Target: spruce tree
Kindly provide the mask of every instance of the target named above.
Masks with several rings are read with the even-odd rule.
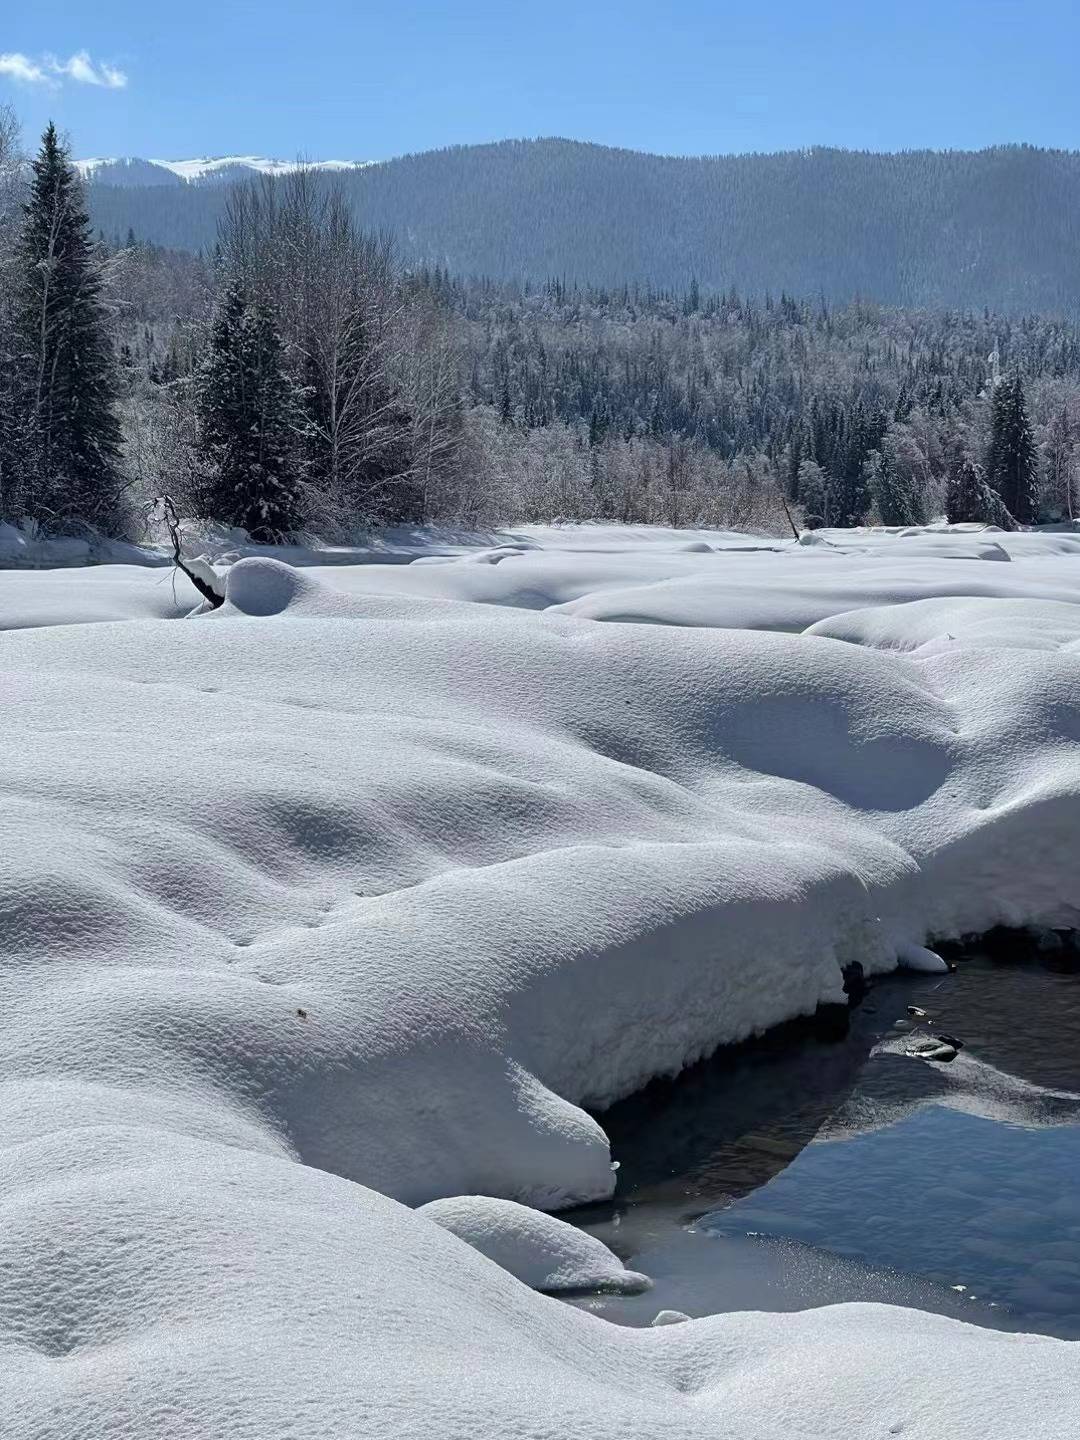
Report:
[[[79,179],[51,122],[32,166],[31,186],[16,256],[16,340],[18,379],[15,422],[22,456],[21,501],[26,513],[49,525],[77,520],[107,524],[113,516],[119,483],[121,432],[116,412],[118,382],[102,289],[102,274]]]
[[[959,459],[950,472],[946,494],[946,516],[950,523],[975,523],[992,524],[1006,530],[1015,530],[1016,524],[999,495],[988,486],[979,468],[966,457]]]
[[[830,524],[830,488],[828,475],[814,459],[804,458],[800,465],[798,473],[798,497],[804,511],[804,524],[807,529],[816,529]]]
[[[262,299],[250,299],[241,281],[234,279],[227,285],[214,321],[208,355],[198,375],[198,410],[201,450],[209,468],[203,506],[210,518],[244,529],[258,543],[280,543],[303,524],[303,490],[299,478],[299,436],[303,426],[301,397],[286,368],[283,345],[270,306]]]
[[[926,524],[928,519],[926,497],[923,485],[909,467],[899,463],[888,438],[881,449],[870,452],[864,467],[864,476],[880,521],[884,525],[890,527],[906,527]]]
[[[16,225],[17,126],[12,113],[0,105],[0,521],[17,520],[22,514],[17,485],[19,447],[17,443],[14,343],[15,339],[13,301],[15,285],[14,248]]]
[[[986,467],[989,484],[997,492],[1010,515],[1021,524],[1034,524],[1038,514],[1038,480],[1036,452],[1029,421],[1023,384],[1019,371],[1015,371],[995,387],[993,398],[992,433]]]

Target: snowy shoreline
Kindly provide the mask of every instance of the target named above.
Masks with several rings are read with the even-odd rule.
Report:
[[[903,1422],[905,1434],[1066,1436],[1080,1356],[1064,1342],[991,1334],[911,1312],[861,1305],[786,1317],[725,1316],[632,1337],[534,1294],[407,1205],[479,1193],[552,1209],[611,1193],[611,1154],[594,1110],[716,1049],[843,998],[844,965],[885,972],[911,947],[1004,924],[1073,928],[1080,914],[1080,536],[956,532],[822,534],[822,544],[780,550],[737,536],[567,528],[420,563],[296,569],[256,556],[231,566],[224,608],[173,624],[198,598],[158,569],[0,572],[3,686],[12,745],[5,778],[0,1073],[4,1104],[0,1402],[11,1434],[231,1434],[230,1395],[243,1395],[243,1422],[275,1436],[302,1401],[306,1434],[631,1434],[780,1436],[811,1415],[824,1434]],[[162,1418],[137,1430],[141,1405]]]

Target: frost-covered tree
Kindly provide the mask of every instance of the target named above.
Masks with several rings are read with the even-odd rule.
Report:
[[[303,488],[298,475],[299,435],[304,426],[300,393],[286,369],[282,343],[267,302],[248,296],[243,281],[235,278],[227,284],[215,317],[208,354],[197,377],[201,452],[208,468],[202,508],[210,518],[245,529],[252,538],[263,543],[277,543],[299,529],[304,519]]]
[[[1073,519],[1077,508],[1077,478],[1076,427],[1066,403],[1056,408],[1046,432],[1040,514],[1048,520]]]
[[[886,453],[898,476],[882,500],[897,523],[944,513],[953,457],[958,451],[982,460],[989,446],[996,373],[1020,369],[1040,457],[1040,515],[1066,515],[1071,438],[1054,430],[1066,408],[1075,432],[1080,411],[1080,325],[1040,316],[913,314],[862,302],[836,308],[783,295],[769,304],[701,287],[697,302],[632,283],[605,290],[556,281],[540,287],[459,278],[440,267],[406,271],[383,264],[384,245],[357,232],[362,271],[353,273],[352,243],[334,244],[333,201],[318,185],[304,197],[273,181],[274,202],[263,195],[223,231],[224,273],[243,273],[250,292],[269,299],[315,435],[303,446],[308,525],[329,536],[405,515],[485,524],[529,518],[679,519],[684,524],[726,523],[749,509],[782,530],[787,523],[773,491],[781,476],[797,501],[799,465],[809,457],[827,477],[829,524],[858,521],[861,503],[844,498],[853,466],[868,481],[867,453]],[[190,374],[206,335],[212,275],[199,259],[140,243],[125,250],[122,337],[138,371],[125,396],[126,458],[156,493],[183,493]],[[672,439],[688,446],[672,473]]]
[[[306,420],[303,459],[316,524],[347,535],[359,525],[419,518],[424,511],[424,490],[437,489],[440,470],[454,446],[442,422],[450,416],[447,375],[434,357],[436,326],[423,335],[421,315],[432,300],[399,274],[389,239],[363,234],[335,188],[327,190],[313,174],[302,169],[284,180],[243,186],[230,196],[218,235],[227,270],[271,307],[293,372],[302,386]],[[459,389],[455,357],[454,392]]]
[[[865,453],[857,448],[852,450],[830,483],[830,523],[839,527],[851,527],[861,525],[865,519],[870,503],[870,495],[863,468]]]
[[[997,492],[988,486],[979,468],[968,458],[964,457],[955,464],[950,474],[946,494],[946,515],[950,523],[979,523],[995,525],[1006,530],[1014,530],[1016,525]]]
[[[1010,514],[1021,524],[1033,524],[1038,518],[1039,491],[1037,456],[1029,420],[1022,378],[1018,369],[1000,381],[993,393],[992,429],[986,467],[988,482],[998,494]]]
[[[821,465],[813,459],[805,458],[800,463],[797,476],[797,488],[799,503],[803,506],[805,526],[811,530],[830,524],[830,488],[829,479]]]
[[[885,526],[905,526],[926,524],[928,518],[927,489],[926,479],[909,441],[897,444],[895,435],[891,434],[880,451],[872,451],[866,462],[865,477],[879,519]]]
[[[15,361],[17,368],[17,424],[24,463],[20,497],[26,513],[50,525],[78,520],[105,524],[112,518],[120,488],[121,431],[117,416],[118,380],[103,289],[103,264],[94,246],[79,177],[70,164],[68,152],[50,122],[32,167],[30,189],[15,258]]]

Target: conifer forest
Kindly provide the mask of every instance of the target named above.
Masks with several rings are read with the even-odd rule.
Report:
[[[393,231],[366,229],[345,187],[309,170],[214,187],[215,241],[201,249],[171,248],[129,230],[110,236],[91,216],[108,187],[83,183],[66,142],[51,125],[28,157],[10,111],[1,132],[0,520],[49,530],[138,538],[157,497],[168,494],[184,515],[270,542],[303,532],[342,540],[375,526],[429,522],[460,526],[586,519],[746,528],[921,524],[936,516],[1009,527],[1072,518],[1080,499],[1080,330],[1064,313],[887,305],[870,300],[705,285],[695,274],[676,287],[631,274],[613,286],[551,275],[493,278],[456,272],[437,258],[404,253]],[[170,189],[141,191],[142,212]]]

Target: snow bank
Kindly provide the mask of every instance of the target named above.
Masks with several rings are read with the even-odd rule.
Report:
[[[702,1440],[727,1431],[749,1440],[778,1440],[790,1434],[887,1435],[896,1425],[916,1440],[1008,1434],[1066,1440],[1072,1434],[1080,1349],[1050,1339],[1006,1336],[882,1306],[853,1306],[786,1316],[733,1315],[642,1331],[623,1330],[535,1293],[435,1224],[361,1185],[233,1146],[187,1141],[137,1123],[44,1135],[2,1155],[3,1330],[0,1404],[5,1440],[82,1435],[201,1439],[352,1436],[429,1440],[553,1435],[601,1440]]]
[[[77,571],[2,576],[9,611],[56,620],[0,639],[6,734],[0,887],[0,1414],[4,1435],[679,1435],[817,1433],[1051,1437],[1071,1433],[1080,1352],[1054,1342],[998,1335],[866,1306],[788,1317],[731,1316],[628,1335],[556,1306],[402,1205],[483,1193],[550,1209],[611,1192],[611,1154],[593,1109],[760,1028],[842,998],[842,965],[884,970],[928,939],[1004,923],[1075,924],[1080,782],[1080,675],[1070,637],[1080,549],[1073,536],[995,536],[1011,560],[972,554],[899,559],[916,535],[745,553],[728,537],[601,537],[534,535],[495,562],[295,569],[257,557],[231,567],[224,607],[186,622],[105,617],[97,603],[142,618],[161,573]],[[667,626],[600,623],[580,611],[633,586],[671,611]],[[1023,647],[1018,602],[1053,622]],[[750,619],[773,597],[767,628],[729,628],[735,607]],[[908,603],[963,599],[971,612],[925,613]],[[845,637],[795,631],[829,618]]]
[[[0,567],[0,631],[19,629],[137,619],[179,619],[189,614],[201,598],[185,576],[171,568],[153,568],[108,564],[69,571],[64,569],[42,570],[31,575]]]
[[[554,1217],[511,1201],[482,1196],[462,1196],[430,1202],[417,1212],[461,1239],[533,1289],[550,1292],[584,1289],[633,1295],[649,1288],[649,1278],[627,1269],[602,1241]]]

